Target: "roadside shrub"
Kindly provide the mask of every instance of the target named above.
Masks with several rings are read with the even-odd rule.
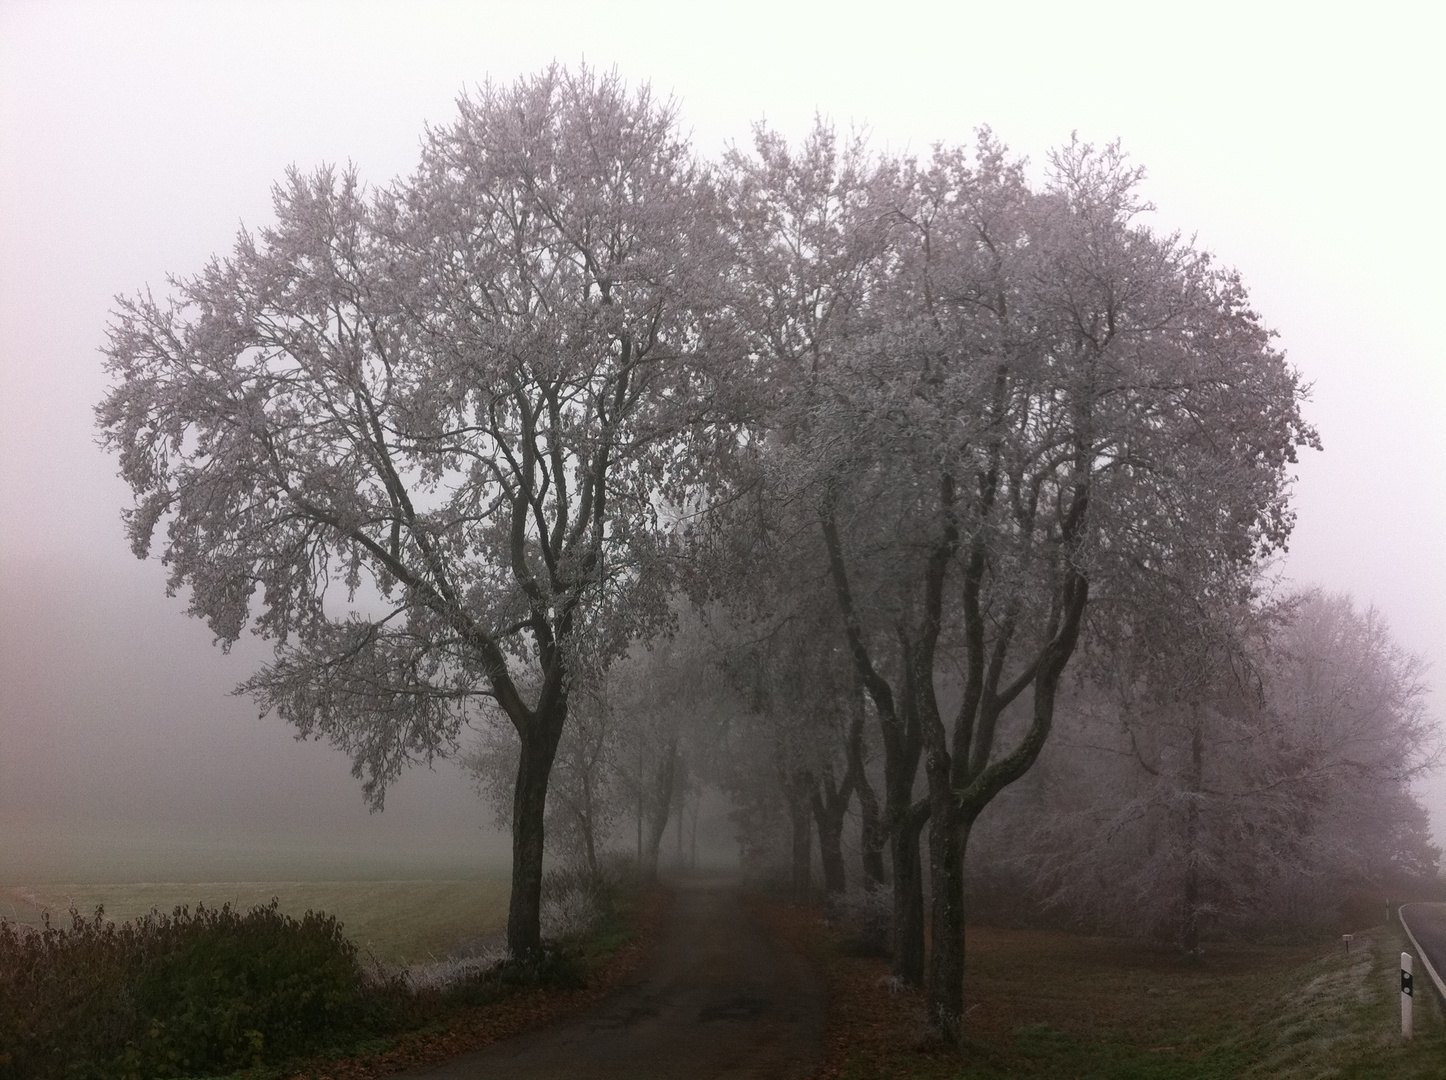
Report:
[[[0,918],[0,1077],[78,1080],[137,1080],[230,1072],[322,1048],[361,1024],[369,1008],[356,950],[334,917],[310,911],[299,920],[278,912],[276,901],[243,914],[231,908],[178,908],[169,916],[157,913],[117,926],[99,908],[89,920],[71,909],[71,927],[21,928]]]

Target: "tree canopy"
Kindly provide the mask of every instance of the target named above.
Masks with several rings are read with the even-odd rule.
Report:
[[[173,284],[169,303],[144,295],[121,300],[106,353],[114,385],[97,414],[137,500],[125,520],[134,551],[145,556],[163,519],[171,589],[188,589],[190,608],[227,644],[249,625],[278,644],[276,659],[245,685],[263,707],[347,750],[374,806],[405,764],[451,750],[471,698],[487,696],[510,718],[521,739],[511,945],[535,948],[542,805],[578,649],[608,656],[666,611],[664,501],[687,502],[730,443],[724,418],[732,361],[717,294],[725,263],[707,181],[678,135],[672,109],[614,77],[555,69],[507,87],[489,85],[461,100],[458,120],[428,133],[415,174],[370,193],[352,172],[291,173],[275,193],[276,225],[239,236],[232,254]]]

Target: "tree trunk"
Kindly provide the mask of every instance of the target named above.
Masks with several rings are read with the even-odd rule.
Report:
[[[820,512],[820,523],[828,556],[835,595],[843,620],[857,680],[875,706],[884,750],[887,817],[894,877],[894,976],[909,986],[922,985],[924,969],[924,929],[921,866],[918,847],[920,830],[927,819],[927,803],[920,813],[911,804],[922,744],[916,713],[910,710],[899,711],[891,684],[874,666],[854,605],[830,491]]]
[[[638,744],[636,817],[636,864],[639,874],[642,875],[644,864],[644,821],[645,811],[644,798],[646,786],[644,776],[644,744],[641,736],[639,736]]]
[[[858,792],[861,816],[861,858],[865,887],[870,889],[882,886],[885,881],[883,852],[887,842],[887,833],[881,817],[878,798],[868,779],[864,754],[865,691],[855,672],[855,686],[853,698],[854,714],[846,744],[847,774],[853,789]]]
[[[566,716],[565,700],[545,713],[538,713],[531,722],[520,729],[521,748],[513,803],[513,864],[507,934],[508,948],[514,958],[521,958],[536,953],[541,947],[540,907],[544,844],[544,824],[548,781]]]
[[[597,859],[594,824],[595,812],[591,779],[586,771],[582,777],[583,790],[583,811],[579,816],[579,824],[584,838],[586,859],[590,878],[595,882],[600,880],[600,872]]]
[[[596,851],[594,834],[591,822],[588,818],[584,818],[581,824],[585,845],[585,852],[589,875],[593,881],[599,881],[601,877]]]
[[[865,887],[870,889],[885,885],[885,874],[883,853],[888,841],[888,833],[881,816],[878,798],[867,778],[861,759],[854,768],[861,815],[861,858]],[[851,745],[850,752],[855,752]]]
[[[930,1026],[949,1043],[958,1043],[963,1010],[963,983],[965,952],[963,891],[964,887],[963,865],[969,825],[955,798],[947,760],[938,766],[931,759],[928,769],[930,796],[930,851],[932,898],[931,922],[932,934],[927,990]]]
[[[681,802],[676,811],[676,866],[680,871],[685,867],[684,847],[685,804]]]
[[[886,812],[894,885],[894,976],[908,986],[923,986],[925,971],[925,931],[920,834],[930,815],[927,801],[914,805],[913,795],[922,747],[917,711],[906,703],[903,717],[885,723],[880,709],[880,726],[885,752]]]
[[[1199,803],[1203,781],[1203,735],[1200,718],[1197,713],[1192,728],[1191,761],[1185,812],[1185,846],[1186,850],[1182,944],[1185,954],[1192,959],[1199,959],[1200,886],[1199,860]]]
[[[677,766],[677,775],[673,786],[676,804],[673,809],[676,820],[676,867],[680,872],[685,868],[684,845],[684,832],[688,792],[691,786],[689,774],[685,761],[680,754]]]
[[[690,842],[689,869],[695,871],[697,867],[697,829],[702,793],[697,791],[694,798],[690,822]]]
[[[888,843],[888,833],[881,816],[877,797],[860,766],[857,775],[857,787],[861,812],[861,858],[864,888],[870,892],[886,888],[884,850]],[[870,952],[885,956],[889,949],[889,926],[870,918],[862,936],[862,943]]]
[[[925,971],[925,932],[920,835],[929,815],[929,803],[913,804],[913,790],[921,752],[921,741],[916,717],[911,712],[904,722],[880,723],[885,751],[886,815],[894,888],[894,941],[893,976],[909,986],[923,986]]]
[[[648,831],[643,875],[645,880],[654,882],[657,878],[660,849],[673,802],[673,788],[678,764],[677,741],[676,736],[667,746],[660,757],[653,794],[653,812]]]
[[[908,986],[923,986],[925,970],[925,932],[920,835],[929,815],[928,802],[915,806],[912,801],[915,774],[920,754],[916,725],[899,725],[906,733],[904,739],[889,739],[889,735],[898,733],[885,730],[888,835],[894,886],[894,942],[893,975]]]
[[[820,843],[820,851],[826,896],[834,896],[844,893],[846,886],[845,864],[842,849],[842,833],[848,805],[848,798],[841,798],[839,793],[832,790],[832,784],[825,780],[825,792],[822,797],[815,789],[811,803]]]
[[[932,714],[930,726],[936,738],[925,764],[931,812],[948,818],[934,821],[931,833],[931,867],[934,892],[931,972],[927,996],[929,1024],[940,1038],[957,1043],[961,1032],[965,947],[963,897],[963,871],[969,831],[977,817],[998,794],[1032,768],[1052,729],[1059,679],[1074,650],[1088,597],[1088,581],[1072,571],[1064,581],[1060,604],[1051,615],[1047,638],[1029,680],[1012,682],[1007,694],[996,693],[1004,658],[1001,641],[1007,641],[1012,629],[996,643],[985,675],[982,621],[976,605],[972,615],[972,667],[962,710],[974,716],[976,724],[955,728],[952,750],[944,743],[931,688],[932,663],[919,665],[921,699]],[[995,760],[993,752],[996,724],[1008,702],[1032,684],[1032,707],[1029,727],[1015,749]],[[1074,508],[1082,514],[1086,501],[1080,496]]]
[[[928,815],[905,812],[890,836],[891,859],[894,882],[894,940],[893,975],[908,986],[923,985],[925,965],[925,933],[923,904],[922,869],[919,847],[920,834]]]
[[[812,778],[795,776],[789,786],[788,800],[791,828],[791,890],[793,902],[800,905],[807,905],[811,898],[812,820],[809,791],[812,787]]]

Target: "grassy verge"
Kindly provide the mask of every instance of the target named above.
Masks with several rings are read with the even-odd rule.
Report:
[[[1230,1080],[1241,1078],[1396,1080],[1438,1078],[1446,1073],[1446,1029],[1441,1004],[1422,979],[1416,1002],[1416,1039],[1406,1044],[1399,1036],[1398,954],[1406,947],[1398,925],[1382,925],[1358,934],[1349,956],[1339,945],[1217,947],[1197,963],[1131,942],[1048,932],[980,927],[969,931],[965,1045],[959,1049],[931,1046],[925,1038],[922,998],[915,992],[890,990],[887,961],[846,955],[842,939],[823,925],[817,913],[773,906],[768,914],[777,932],[811,955],[827,983],[829,999],[825,1063],[818,1076],[830,1080],[995,1080],[1012,1076],[1082,1080]]]

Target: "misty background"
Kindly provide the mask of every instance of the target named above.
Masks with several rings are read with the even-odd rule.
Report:
[[[1423,5],[1345,6],[1221,4],[1168,16],[1147,4],[888,4],[717,4],[696,12],[671,4],[67,4],[0,1],[0,879],[456,876],[505,870],[508,846],[466,777],[450,762],[403,777],[380,814],[368,815],[343,753],[293,740],[289,726],[229,693],[269,652],[251,639],[224,656],[164,588],[164,568],[130,555],[118,519],[129,493],[95,443],[92,410],[106,388],[98,355],[112,298],[194,271],[230,246],[238,227],[270,220],[270,188],[288,166],[351,161],[376,185],[412,168],[424,124],[449,122],[462,88],[581,59],[676,96],[699,152],[712,156],[762,118],[791,139],[809,129],[816,111],[868,127],[876,144],[925,153],[935,139],[962,141],[982,123],[1037,165],[1073,132],[1094,143],[1117,139],[1148,172],[1153,225],[1184,230],[1241,272],[1255,304],[1313,390],[1305,415],[1321,432],[1326,451],[1303,456],[1296,491],[1297,527],[1280,581],[1348,592],[1383,611],[1396,638],[1446,678],[1445,605],[1446,348],[1437,323],[1446,277],[1440,129],[1446,79],[1435,54],[1444,19]],[[1446,839],[1446,772],[1422,782],[1438,843]]]

